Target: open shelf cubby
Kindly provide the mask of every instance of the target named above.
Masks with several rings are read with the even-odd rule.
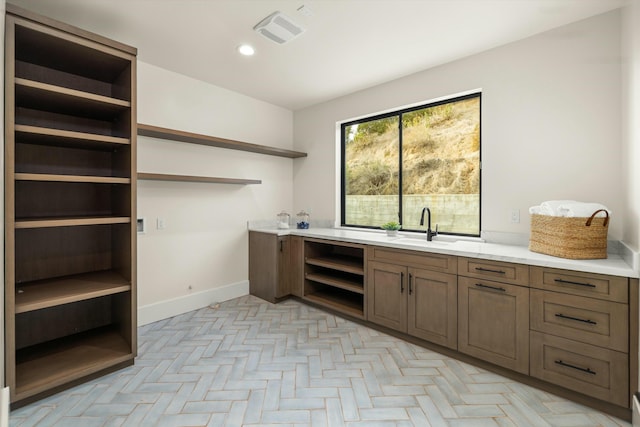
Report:
[[[304,246],[304,287],[303,298],[309,301],[361,319],[366,319],[365,290],[365,247],[360,245],[316,239],[305,239]]]

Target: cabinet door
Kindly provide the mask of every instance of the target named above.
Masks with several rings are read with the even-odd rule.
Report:
[[[410,268],[408,282],[408,333],[419,338],[457,350],[457,275],[441,273],[420,269]]]
[[[271,302],[275,302],[275,294],[278,281],[279,259],[279,254],[277,251],[277,236],[273,234],[251,231],[249,233],[249,272],[250,294]]]
[[[529,366],[529,288],[460,276],[458,280],[458,347],[459,351],[518,372],[528,374]]]
[[[368,320],[381,325],[403,332],[407,331],[407,271],[406,267],[376,262],[368,262],[367,288]]]
[[[281,298],[290,294],[291,284],[291,253],[290,240],[289,236],[280,236],[277,241],[278,259],[278,266],[275,287],[275,298]]]
[[[303,297],[304,276],[303,238],[300,236],[289,236],[290,244],[290,272],[289,276],[290,284],[290,293],[296,296]]]

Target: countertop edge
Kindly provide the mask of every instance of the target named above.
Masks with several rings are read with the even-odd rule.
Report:
[[[348,230],[337,228],[286,229],[266,228],[248,228],[251,231],[274,234],[281,236],[289,235],[387,247],[396,249],[409,250],[507,262],[553,268],[634,278],[640,277],[639,272],[631,267],[620,255],[611,254],[605,259],[575,260],[555,257],[530,251],[528,247],[493,243],[487,243],[461,240],[446,246],[426,246],[422,246],[400,242],[401,239],[407,240],[405,236],[389,237],[384,232],[355,230]],[[408,238],[417,242],[421,240]]]

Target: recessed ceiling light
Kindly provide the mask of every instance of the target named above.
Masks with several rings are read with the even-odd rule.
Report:
[[[255,51],[253,47],[247,44],[243,44],[237,47],[237,49],[239,53],[245,56],[250,56],[254,55]]]

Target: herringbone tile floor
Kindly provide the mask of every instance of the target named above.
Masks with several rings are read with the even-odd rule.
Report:
[[[323,426],[583,426],[629,426],[625,422],[555,396],[466,364],[291,300],[275,305],[247,296],[141,327],[139,331],[139,354],[135,365],[12,412],[9,420],[12,426]]]

